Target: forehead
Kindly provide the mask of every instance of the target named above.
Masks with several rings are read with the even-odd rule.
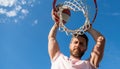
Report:
[[[73,36],[72,41],[83,41],[84,42],[85,41],[86,43],[86,39],[82,37],[74,37]]]

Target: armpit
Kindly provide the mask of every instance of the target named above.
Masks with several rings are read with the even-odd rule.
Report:
[[[53,59],[50,61],[53,62],[58,58],[61,53],[59,50],[55,55]]]

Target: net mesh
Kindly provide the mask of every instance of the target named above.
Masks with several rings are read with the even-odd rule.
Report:
[[[87,5],[89,4],[85,1],[87,0],[65,0],[65,1],[61,3],[64,4],[60,7],[59,8],[60,10],[59,11],[60,21],[59,26],[59,30],[62,31],[66,32],[67,36],[69,34],[77,34],[81,35],[85,33],[85,31],[89,29],[90,27],[90,25],[92,21],[90,21],[91,19],[90,20],[90,15],[88,14],[91,14],[89,10],[92,10],[89,8],[94,8]],[[67,28],[64,24],[62,20],[63,20],[62,16],[62,12],[64,9],[68,9],[75,12],[82,12],[83,16],[84,14],[85,20],[83,23],[83,25],[80,25],[80,27],[76,29],[72,30]],[[92,0],[95,1],[97,0]],[[92,5],[94,5],[93,3]]]

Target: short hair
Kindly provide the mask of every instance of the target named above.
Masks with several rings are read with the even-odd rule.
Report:
[[[86,43],[88,46],[88,40],[89,42],[88,36],[87,38],[86,34],[81,34],[83,35],[77,34],[73,34],[72,38],[76,37],[74,38],[82,37],[86,39]]]

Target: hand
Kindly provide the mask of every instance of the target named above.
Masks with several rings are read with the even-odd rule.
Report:
[[[85,32],[89,31],[92,27],[92,24],[88,24],[84,25],[84,28],[83,28]]]
[[[52,10],[52,18],[55,22],[55,23],[59,24],[59,20],[58,11]]]
[[[66,24],[66,23],[68,20],[71,14],[69,9],[63,9],[62,14],[62,23],[65,24]],[[60,14],[59,9],[55,10],[52,10],[52,18],[55,22],[55,23],[59,24],[60,22]]]

